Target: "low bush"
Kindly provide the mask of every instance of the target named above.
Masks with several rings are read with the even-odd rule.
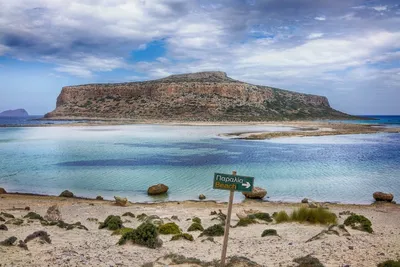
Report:
[[[378,264],[377,267],[400,267],[400,260],[394,261],[396,260],[388,260],[384,262]]]
[[[171,238],[171,242],[172,241],[183,239],[191,241],[195,241],[194,240],[193,236],[187,233],[182,233],[180,234],[175,235]]]
[[[173,234],[180,234],[181,232],[178,225],[176,223],[172,222],[171,223],[167,223],[159,226],[159,233],[164,235]]]
[[[194,222],[188,229],[187,231],[204,231],[204,229],[203,227],[200,223]]]
[[[291,222],[292,221],[301,222],[308,222],[314,224],[318,223],[321,224],[336,224],[337,222],[337,215],[325,209],[321,208],[309,208],[303,207],[293,211],[290,217]]]
[[[134,218],[135,218],[135,215],[131,212],[126,212],[121,216],[128,216]]]
[[[133,243],[151,248],[157,248],[162,246],[162,241],[158,238],[158,234],[157,227],[151,223],[142,223],[138,228],[124,234],[123,234],[118,243],[120,245],[124,244],[128,241],[132,241]]]
[[[257,223],[258,222],[254,219],[252,219],[248,217],[244,218],[241,218],[237,224],[236,223],[236,227],[243,227],[248,226],[248,225]]]
[[[276,213],[274,217],[274,218],[277,223],[288,222],[290,219],[288,215],[285,211],[281,211],[277,213]]]
[[[6,218],[15,218],[14,215],[8,213],[2,212],[0,214],[1,215]]]
[[[28,218],[33,220],[37,219],[38,220],[44,220],[42,216],[34,212],[29,212],[28,214],[24,216],[24,218]]]
[[[120,216],[109,215],[104,222],[99,225],[99,229],[107,228],[109,230],[115,230],[119,229],[123,227],[121,218],[120,217]]]
[[[261,235],[261,237],[270,236],[278,236],[277,231],[274,229],[267,229],[263,231]]]
[[[141,213],[143,214],[138,215],[137,218],[139,221],[143,221],[147,220],[147,216],[148,217],[145,213]]]
[[[349,226],[349,225],[354,229],[371,233],[373,232],[372,228],[372,224],[371,221],[362,215],[358,215],[354,214],[350,216],[344,221],[344,225]]]
[[[209,227],[204,230],[200,236],[206,235],[204,236],[223,236],[224,234],[224,228],[223,226],[219,224],[215,224],[215,225]]]
[[[254,213],[256,214],[252,214],[248,215],[248,218],[261,220],[269,222],[272,222],[273,220],[269,214],[270,213]]]
[[[193,222],[201,224],[201,219],[197,217],[194,217],[192,220]]]
[[[135,229],[132,228],[125,227],[118,229],[114,231],[113,231],[112,235],[123,235],[129,232],[131,232]]]

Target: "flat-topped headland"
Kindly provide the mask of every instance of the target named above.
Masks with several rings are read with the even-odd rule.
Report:
[[[232,79],[223,72],[200,72],[177,75],[172,75],[163,79],[139,82],[91,84],[64,87],[57,99],[56,109],[45,115],[45,119],[116,119],[131,119],[139,121],[147,120],[178,121],[253,121],[331,119],[350,119],[355,117],[336,110],[331,107],[326,97],[299,93],[261,85],[255,85]]]

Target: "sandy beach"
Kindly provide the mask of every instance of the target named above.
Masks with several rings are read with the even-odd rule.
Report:
[[[131,244],[116,245],[120,237],[105,229],[99,230],[99,224],[109,215],[121,215],[126,212],[131,212],[136,215],[143,214],[159,216],[165,223],[174,221],[185,233],[191,223],[191,219],[196,216],[200,218],[204,228],[216,224],[215,216],[210,216],[210,212],[221,210],[226,213],[227,203],[203,202],[188,201],[145,204],[131,203],[126,207],[116,206],[113,201],[105,201],[47,196],[8,194],[2,194],[0,200],[0,212],[7,212],[21,219],[29,212],[23,209],[30,206],[30,210],[44,216],[51,205],[58,205],[63,219],[67,223],[80,222],[87,227],[88,231],[80,229],[67,230],[54,226],[44,226],[37,220],[26,220],[20,225],[6,224],[9,231],[0,231],[0,241],[12,236],[21,240],[36,231],[43,230],[49,234],[52,242],[48,244],[36,239],[28,243],[29,251],[16,246],[0,246],[1,266],[141,266],[146,263],[154,262],[166,255],[171,253],[189,257],[193,257],[205,262],[209,262],[220,259],[223,237],[214,237],[214,241],[210,241],[205,237],[199,237],[201,231],[191,232],[195,241],[180,240],[171,242],[171,235],[160,235],[163,242],[162,248],[152,249]],[[228,251],[228,256],[240,256],[245,257],[261,266],[298,266],[292,259],[309,255],[318,258],[324,266],[373,266],[386,260],[400,258],[400,205],[386,203],[367,205],[355,205],[323,204],[338,216],[338,223],[342,223],[348,215],[339,215],[340,212],[348,211],[363,215],[372,221],[373,234],[347,228],[350,236],[324,235],[321,239],[309,242],[305,242],[329,227],[326,225],[315,225],[295,223],[269,223],[261,222],[244,227],[231,227]],[[234,205],[231,226],[235,226],[239,219],[236,214],[252,211],[266,212],[271,214],[283,210],[289,212],[305,204],[248,201]],[[136,228],[141,222],[136,218],[122,217],[125,227]],[[276,229],[279,236],[260,237],[264,229]],[[177,216],[179,220],[172,220],[171,216]],[[191,264],[183,266],[201,266]]]

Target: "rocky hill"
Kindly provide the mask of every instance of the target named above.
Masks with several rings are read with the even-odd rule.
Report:
[[[223,121],[256,121],[331,118],[341,119],[352,117],[331,108],[326,97],[299,93],[263,86],[249,84],[229,78],[224,72],[201,72],[188,74],[174,75],[162,79],[150,81],[107,84],[92,84],[64,87],[57,99],[57,106],[55,110],[45,115],[45,118],[59,119],[76,118],[92,118],[127,119],[143,120],[150,119],[160,120]]]
[[[0,113],[0,117],[25,117],[29,116],[28,112],[24,109],[18,109],[14,110],[7,110]]]

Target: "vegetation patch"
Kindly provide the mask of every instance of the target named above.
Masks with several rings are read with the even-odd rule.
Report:
[[[0,242],[0,245],[5,246],[12,246],[17,240],[18,239],[14,236],[12,236],[8,238],[3,241]]]
[[[287,211],[281,211],[279,212],[274,214],[274,216],[273,216],[276,222],[279,223],[286,222],[290,221],[289,215],[285,212]]]
[[[352,215],[351,215],[344,221],[344,225],[349,226],[349,225],[354,229],[371,233],[373,232],[372,225],[371,221],[362,215],[358,215],[354,214]]]
[[[19,218],[14,218],[12,219],[7,221],[6,224],[20,225],[23,224],[24,220]]]
[[[263,231],[261,235],[261,237],[270,236],[278,236],[277,231],[274,229],[267,229]]]
[[[200,236],[206,235],[204,236],[223,236],[224,234],[224,228],[223,226],[219,224],[215,224],[215,225],[209,227],[204,230]]]
[[[23,217],[26,218],[34,220],[44,220],[44,218],[42,216],[37,213],[33,212],[29,212],[28,214]]]
[[[145,213],[143,213],[137,216],[137,218],[138,220],[143,222],[143,221],[147,220],[147,216],[148,217]]]
[[[171,223],[167,223],[159,226],[159,233],[164,235],[173,234],[180,234],[181,232],[178,225],[176,223],[172,222]]]
[[[14,215],[8,213],[2,212],[0,214],[1,215],[6,218],[15,218]]]
[[[324,267],[324,266],[317,258],[310,256],[312,255],[308,255],[306,256],[297,258],[293,260],[295,262],[299,264],[297,267]]]
[[[400,260],[394,261],[396,260],[388,260],[384,262],[378,264],[377,267],[400,267]]]
[[[248,217],[244,218],[241,218],[237,224],[236,223],[236,227],[243,227],[247,226],[251,224],[255,224],[258,222],[254,219],[252,219]]]
[[[37,231],[27,236],[23,242],[26,244],[28,242],[36,238],[39,238],[45,242],[49,244],[51,244],[51,240],[50,237],[46,231]]]
[[[301,222],[308,222],[314,224],[318,223],[321,224],[336,224],[337,222],[337,215],[327,210],[322,208],[312,209],[304,207],[298,209],[293,211],[290,217],[291,222],[292,221]]]
[[[254,213],[256,214],[252,214],[248,215],[248,218],[252,219],[256,219],[261,220],[268,222],[272,222],[274,220],[271,217],[269,213]]]
[[[114,231],[113,231],[112,235],[123,235],[127,233],[131,232],[135,229],[132,228],[125,227],[118,229]]]
[[[192,223],[190,227],[188,229],[189,233],[191,231],[204,231],[204,229],[202,225],[199,223],[196,222]]]
[[[191,220],[195,223],[201,224],[201,219],[197,217],[195,217]]]
[[[123,227],[121,218],[120,217],[120,216],[109,215],[104,222],[99,225],[99,229],[107,228],[109,230],[115,230],[119,229]]]
[[[172,241],[183,239],[191,241],[194,241],[194,239],[192,235],[187,233],[182,233],[180,234],[175,235],[171,238],[171,242]]]
[[[121,216],[128,216],[134,218],[135,218],[135,215],[131,212],[126,212]]]
[[[150,223],[142,223],[138,228],[124,234],[123,234],[118,243],[120,245],[124,245],[127,241],[131,241],[132,243],[144,246],[151,248],[157,248],[162,246],[162,241],[158,238],[158,234],[157,227],[154,225]]]

